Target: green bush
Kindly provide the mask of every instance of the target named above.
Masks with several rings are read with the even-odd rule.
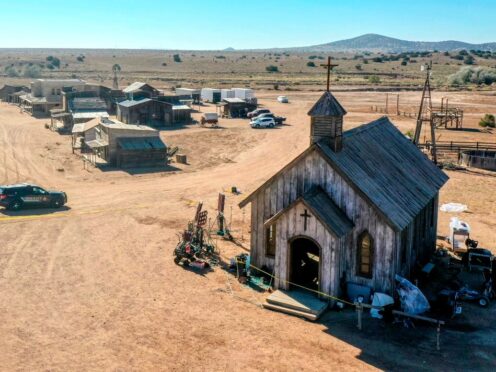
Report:
[[[316,67],[315,63],[311,61],[307,62],[307,67]]]
[[[490,85],[496,82],[496,69],[492,68],[482,67],[477,67],[465,66],[467,67],[462,67],[459,71],[452,75],[448,76],[448,84],[453,86],[457,86],[470,84],[474,84],[481,85],[481,84]]]
[[[24,69],[23,74],[24,77],[35,78],[39,78],[41,75],[41,70],[39,66],[33,65],[32,66],[28,66]],[[51,66],[53,65],[48,65]]]
[[[372,75],[368,77],[368,79],[369,83],[374,84],[379,84],[381,82],[381,78],[380,80],[379,76],[375,75]]]
[[[181,63],[179,62],[183,62],[182,61],[179,54],[174,54],[173,57],[174,62]]]
[[[277,66],[273,65],[268,65],[270,66],[266,66],[266,71],[269,72],[279,72],[279,70]]]
[[[475,63],[475,59],[471,55],[467,55],[469,56],[466,56],[464,60],[464,64],[469,65],[473,65]]]
[[[46,59],[49,63],[47,67],[51,69],[58,68],[60,68],[60,59],[56,57],[54,57],[50,55],[51,56],[46,57]],[[50,67],[51,66],[53,67]]]
[[[17,77],[19,76],[19,72],[17,70],[14,66],[7,66],[5,69],[5,71],[8,77]]]
[[[491,114],[485,114],[483,118],[480,120],[479,125],[480,126],[485,128],[486,127],[494,128],[496,127],[496,123],[495,116]]]

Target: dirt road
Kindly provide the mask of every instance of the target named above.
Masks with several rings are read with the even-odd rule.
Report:
[[[439,356],[450,357],[452,365],[466,366],[473,351],[458,347],[439,354],[429,351],[433,335],[422,338],[418,344],[404,346],[395,336],[360,335],[354,332],[354,314],[329,314],[318,324],[260,309],[262,295],[240,286],[230,277],[235,296],[228,294],[227,274],[220,269],[201,275],[174,266],[171,254],[177,240],[176,235],[193,215],[196,202],[202,200],[213,215],[217,193],[236,185],[244,194],[237,196],[228,193],[227,209],[233,213],[232,227],[238,238],[244,237],[243,247],[219,243],[222,254],[226,258],[248,247],[248,210],[245,215],[236,206],[243,197],[308,146],[309,123],[306,113],[318,95],[302,93],[293,96],[289,105],[275,103],[275,92],[260,93],[263,102],[277,113],[288,117],[287,125],[273,130],[252,130],[244,120],[224,120],[218,130],[189,127],[160,133],[168,145],[179,146],[188,157],[190,165],[172,165],[176,168],[169,172],[131,174],[121,171],[102,172],[96,169],[84,170],[82,162],[70,151],[70,138],[51,132],[43,127],[46,121],[21,114],[16,107],[0,103],[0,184],[28,181],[66,191],[70,198],[67,210],[11,213],[0,210],[0,370],[7,370],[343,370],[425,368],[441,362]],[[449,172],[451,179],[441,195],[442,201],[467,202],[472,213],[463,217],[472,224],[482,245],[496,247],[493,222],[496,216],[495,177],[489,174]],[[347,129],[380,116],[368,108],[383,99],[372,93],[345,93],[337,95],[348,111],[345,123]],[[476,344],[482,369],[484,358],[496,344],[493,335]],[[475,112],[467,115],[467,121],[472,127],[482,111],[496,109],[495,100],[488,100]],[[414,124],[411,119],[401,118],[395,121],[404,132]],[[406,94],[405,106],[417,101],[416,93]],[[441,216],[440,232],[446,231],[448,216]],[[496,140],[492,133],[480,133],[481,140]],[[465,97],[460,94],[452,99],[463,101]],[[463,358],[456,353],[465,350]]]

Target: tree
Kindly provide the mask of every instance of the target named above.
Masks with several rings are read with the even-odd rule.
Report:
[[[490,114],[485,114],[483,118],[480,120],[479,125],[479,126],[484,127],[496,128],[496,120],[494,115]]]
[[[307,67],[316,67],[315,63],[311,61],[307,62]]]
[[[174,62],[179,63],[183,62],[182,61],[179,54],[174,54],[173,57]]]
[[[266,71],[269,72],[279,72],[279,70],[277,66],[273,65],[268,65],[270,66],[266,66]]]
[[[360,64],[356,64],[355,67],[355,69],[361,71],[362,69],[362,65]]]

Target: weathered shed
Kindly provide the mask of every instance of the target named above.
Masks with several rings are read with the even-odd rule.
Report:
[[[163,166],[167,164],[167,148],[161,139],[157,130],[143,125],[129,125],[118,121],[107,119],[101,119],[96,126],[93,121],[85,124],[85,128],[77,128],[79,134],[73,133],[78,136],[83,130],[83,138],[82,152],[90,152],[93,156],[94,162],[98,157],[101,162],[106,162],[111,165],[125,168],[136,167],[146,167]]]
[[[242,118],[246,117],[248,112],[256,108],[256,106],[250,104],[244,100],[239,98],[224,98],[219,105],[222,109],[222,115],[231,118]]]
[[[18,92],[25,92],[26,95],[29,88],[23,85],[18,85],[6,84],[1,88],[0,89],[0,101],[8,102],[10,103],[14,103],[13,100],[13,94],[17,93]]]
[[[153,104],[152,99],[148,98],[144,98],[139,100],[128,100],[117,103],[117,119],[122,122],[128,124],[141,124],[145,125],[150,121],[151,117],[151,108]]]
[[[134,82],[127,87],[122,90],[127,95],[129,100],[138,100],[141,98],[152,98],[160,95],[160,91],[152,86],[146,83],[140,82]]]

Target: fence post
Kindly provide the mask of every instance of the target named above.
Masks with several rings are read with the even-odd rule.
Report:
[[[356,302],[357,320],[357,328],[360,330],[362,330],[362,308],[363,310],[361,303]]]
[[[436,334],[437,332],[436,339],[436,347],[437,351],[440,351],[440,338],[441,326],[439,322],[437,324],[437,330]]]

